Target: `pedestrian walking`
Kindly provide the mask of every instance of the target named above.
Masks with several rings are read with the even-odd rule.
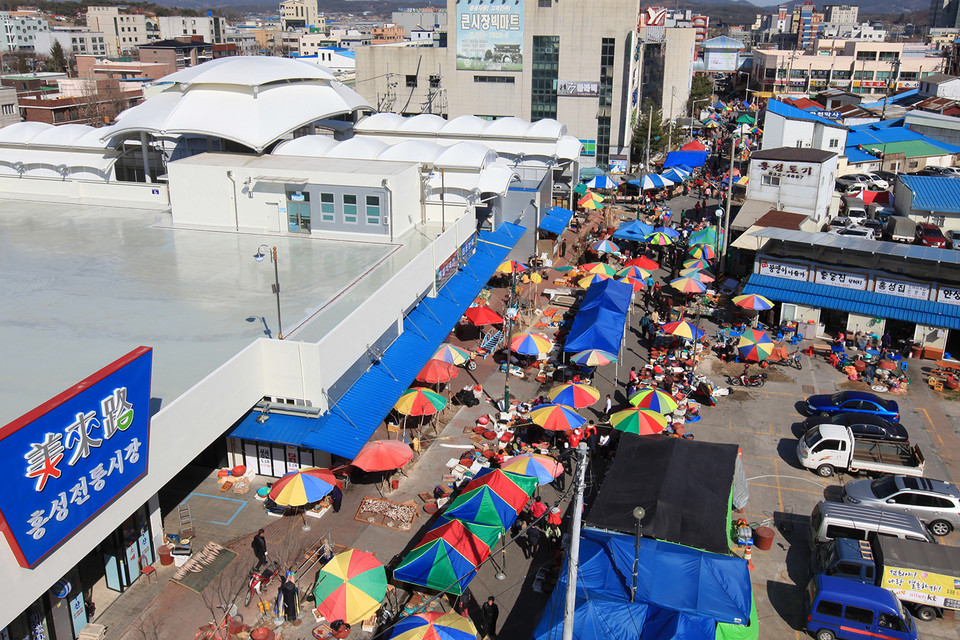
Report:
[[[282,611],[287,621],[292,622],[297,620],[299,616],[299,594],[295,583],[292,577],[288,577],[280,588],[280,594]]]
[[[343,496],[342,490],[335,484],[330,494],[334,513],[338,513],[341,507]]]
[[[485,638],[490,638],[490,640],[496,640],[497,636],[496,627],[499,615],[499,609],[495,602],[495,598],[491,594],[481,608],[483,618]]]
[[[541,518],[547,512],[547,508],[545,504],[539,495],[536,495],[532,504],[530,508],[531,514],[534,520]]]
[[[267,547],[264,535],[264,529],[260,528],[250,544],[258,561],[255,569],[259,569],[267,563],[266,557],[267,553]]]
[[[609,422],[610,416],[612,412],[612,401],[611,397],[608,393],[605,398],[604,410],[604,414]]]
[[[561,257],[565,257],[565,255],[567,247],[567,242],[566,238],[563,238],[561,242],[560,249],[560,255]]]
[[[539,551],[542,538],[542,533],[537,525],[533,525],[526,528],[526,540],[525,559],[527,556],[527,552],[529,552],[529,558],[535,558]]]
[[[547,524],[545,531],[545,536],[552,554],[559,548],[561,542],[562,536],[559,526],[551,524]]]

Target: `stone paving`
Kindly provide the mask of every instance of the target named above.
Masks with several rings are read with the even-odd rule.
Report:
[[[804,537],[806,518],[815,501],[835,498],[846,476],[825,480],[797,466],[795,454],[797,424],[804,419],[794,411],[794,404],[810,393],[832,391],[845,378],[822,361],[805,358],[803,372],[788,370],[782,382],[772,382],[761,389],[737,390],[714,407],[702,409],[703,419],[688,429],[700,440],[738,443],[742,448],[752,491],[746,517],[755,522],[772,516],[779,531],[772,551],[754,553],[753,583],[763,638],[801,637],[804,613],[799,602],[806,582],[807,549]],[[216,477],[205,471],[187,469],[161,496],[170,504],[187,499],[193,506],[199,541],[214,540],[240,553],[216,587],[233,587],[241,595],[247,571],[255,563],[249,542],[256,529],[265,527],[270,557],[294,566],[303,550],[327,535],[335,543],[374,552],[385,564],[419,538],[431,523],[424,513],[411,533],[404,533],[354,520],[353,516],[364,497],[380,495],[373,485],[352,485],[345,491],[342,512],[311,521],[312,530],[302,532],[299,518],[270,518],[253,496],[256,489],[266,484],[267,478],[258,478],[248,495],[229,495],[230,503],[217,496]],[[158,566],[157,580],[139,580],[121,597],[98,615],[97,622],[108,626],[107,638],[189,638],[213,615],[201,596],[169,581],[175,568]],[[447,470],[445,462],[471,444],[468,431],[480,415],[495,410],[491,402],[503,396],[504,376],[489,357],[473,372],[464,371],[453,382],[454,391],[468,384],[482,383],[487,397],[478,407],[448,409],[449,420],[438,437],[400,480],[399,488],[384,496],[393,501],[417,500],[417,493],[434,488]],[[532,583],[538,569],[553,562],[547,551],[528,561],[514,544],[483,566],[470,587],[478,601],[494,594],[500,607],[500,638],[529,639],[548,595],[534,592]],[[923,361],[910,361],[915,382],[907,396],[899,399],[911,436],[926,452],[931,475],[959,481],[960,439],[960,403],[941,403],[922,382]],[[601,393],[623,400],[622,386],[631,366],[643,366],[647,352],[631,326],[617,381],[612,367],[603,368],[594,381]],[[960,638],[953,620],[941,620],[919,627],[923,638]],[[306,604],[300,624],[280,626],[284,638],[310,638],[314,622]],[[532,380],[510,379],[511,397],[527,399],[547,390]],[[725,368],[709,359],[700,367],[716,384],[724,385]],[[541,489],[547,502],[563,498],[551,485]],[[588,475],[589,492],[596,491],[602,468]],[[693,198],[670,201],[675,211],[693,204]],[[309,592],[314,576],[299,576],[301,587]],[[253,608],[240,608],[248,624],[257,617]],[[501,288],[492,299],[499,306],[504,296]],[[600,220],[595,212],[585,230]],[[528,256],[519,251],[512,258],[524,261]],[[351,638],[364,637],[356,625]],[[568,230],[566,237],[572,246],[575,235]],[[712,334],[712,325],[705,321],[703,326]],[[384,430],[373,438],[388,437]],[[552,285],[544,281],[537,291]],[[630,318],[634,325],[642,313]],[[566,510],[568,498],[559,503]]]

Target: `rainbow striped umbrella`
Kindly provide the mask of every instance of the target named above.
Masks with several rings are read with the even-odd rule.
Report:
[[[459,347],[450,344],[443,343],[431,359],[443,361],[455,365],[460,365],[465,363],[471,359],[472,354],[468,351]]]
[[[574,193],[583,196],[588,190],[588,184],[581,182],[574,189]]]
[[[688,260],[683,263],[684,268],[689,269],[695,269],[699,270],[708,269],[712,267],[712,266],[708,260],[703,258],[696,258]]]
[[[444,613],[440,611],[431,611],[408,616],[402,619],[394,625],[391,640],[475,640],[477,636],[477,631],[470,619],[455,613]]]
[[[673,322],[667,323],[661,326],[661,331],[667,334],[690,340],[698,339],[702,338],[705,332],[686,320],[681,319]]]
[[[652,271],[660,267],[657,262],[645,256],[640,256],[640,257],[631,259],[625,263],[626,267],[636,266],[644,270]]]
[[[604,201],[604,197],[591,191],[587,191],[584,195],[578,202],[580,206],[588,208],[598,208],[595,206]],[[593,207],[590,206],[592,203]]]
[[[459,596],[475,575],[478,567],[490,554],[490,550],[496,543],[503,529],[499,526],[486,526],[453,519],[429,531],[418,545],[406,555],[392,575],[398,580],[440,591],[447,591]]]
[[[521,333],[513,337],[510,347],[514,352],[524,355],[538,355],[546,353],[552,348],[553,344],[547,337],[541,334],[533,333]]]
[[[319,570],[314,593],[318,610],[328,620],[342,620],[352,625],[368,618],[380,607],[387,589],[385,566],[369,553],[355,549],[351,549],[335,556]]]
[[[299,471],[286,474],[279,480],[273,483],[268,497],[279,505],[294,507],[303,506],[317,502],[331,492],[336,483],[335,477],[329,469],[321,468],[306,468]]]
[[[692,276],[685,276],[671,281],[670,283],[672,287],[682,292],[689,293],[703,293],[706,289],[706,285],[700,280]]]
[[[584,408],[593,404],[599,400],[600,394],[598,390],[592,386],[581,383],[566,383],[554,387],[548,394],[548,399],[553,403],[570,407],[579,408]]]
[[[617,269],[610,265],[599,262],[593,262],[591,263],[587,263],[580,266],[581,270],[589,274],[596,274],[611,277],[617,274]]]
[[[660,232],[656,232],[649,235],[645,237],[645,241],[651,244],[656,245],[664,246],[669,245],[673,243],[673,239],[668,235],[664,233]]]
[[[711,260],[716,257],[716,251],[712,245],[696,245],[688,252],[695,258],[702,258]]]
[[[477,476],[463,487],[463,495],[484,488],[494,491],[499,498],[503,500],[513,508],[515,514],[520,513],[537,487],[537,481],[532,477],[507,471],[501,469],[495,470],[489,468],[480,470]],[[455,514],[452,506],[444,515],[449,516],[456,516],[462,520],[484,524],[492,524],[482,519],[467,517],[463,513]]]
[[[651,274],[650,270],[633,265],[623,268],[616,274],[621,277],[631,277],[644,280],[649,277]]]
[[[702,278],[701,277],[702,275],[706,275],[710,277],[710,281],[713,281],[715,279],[712,272],[708,270],[689,267],[691,268],[683,268],[679,273],[680,276],[691,276],[699,278],[704,281],[709,281]]]
[[[558,404],[546,404],[535,408],[531,412],[531,420],[545,429],[552,431],[564,431],[576,428],[586,423],[586,419],[576,413],[573,408]]]
[[[618,279],[619,282],[623,282],[631,285],[634,291],[640,291],[646,286],[644,281],[638,278],[630,276],[626,276]]]
[[[578,285],[584,289],[589,288],[593,284],[610,278],[611,277],[606,275],[600,274],[591,274],[583,278],[578,281]]]
[[[509,260],[503,262],[497,267],[496,272],[501,273],[513,273],[526,271],[530,268],[522,263],[515,261]]]
[[[692,233],[688,239],[688,243],[690,246],[702,244],[717,245],[718,226],[709,226],[699,231]],[[723,237],[723,232],[721,229],[719,233],[721,239]]]
[[[769,357],[773,350],[775,345],[771,337],[764,332],[754,329],[749,329],[742,334],[738,342],[737,347],[742,358],[746,361],[754,361],[758,362],[764,360]]]
[[[585,209],[596,210],[600,209],[604,206],[601,201],[590,199],[586,199],[581,206]]]
[[[401,414],[416,416],[433,415],[443,410],[446,405],[446,399],[441,395],[429,389],[417,387],[409,389],[403,393],[393,407]]]
[[[602,350],[594,349],[590,349],[574,354],[570,359],[571,362],[580,366],[586,366],[593,367],[606,365],[618,361],[618,356]]]
[[[598,253],[620,253],[620,247],[610,240],[604,239],[591,246],[592,250]]]
[[[734,304],[742,308],[754,310],[765,310],[773,308],[773,304],[769,299],[757,294],[749,294],[735,297],[733,299]]]
[[[646,409],[663,414],[671,413],[677,409],[678,404],[675,398],[668,393],[659,389],[641,389],[628,399],[630,404],[641,409]]]
[[[639,435],[651,435],[659,433],[666,427],[667,421],[663,415],[651,410],[634,407],[613,413],[610,417],[610,424],[616,429],[628,433],[633,433]]]
[[[552,457],[532,453],[515,456],[508,459],[501,468],[507,471],[536,478],[539,484],[548,484],[564,472],[563,466]]]

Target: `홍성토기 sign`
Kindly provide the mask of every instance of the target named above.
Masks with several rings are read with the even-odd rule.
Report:
[[[152,348],[139,347],[61,394],[0,429],[0,458],[4,461],[5,488],[0,494],[0,527],[21,566],[32,568],[57,548],[146,474],[148,457],[152,356]]]

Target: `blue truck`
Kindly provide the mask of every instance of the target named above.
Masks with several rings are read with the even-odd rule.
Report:
[[[826,575],[878,586],[889,590],[902,602],[907,604],[918,618],[927,621],[933,620],[941,609],[960,610],[960,548],[951,546],[883,536],[874,537],[869,541],[838,538],[817,546],[811,557],[812,574]]]

